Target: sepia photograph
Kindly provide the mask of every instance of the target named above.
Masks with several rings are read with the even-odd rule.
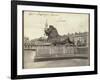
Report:
[[[63,67],[88,66],[90,65],[90,44],[89,40],[90,34],[89,30],[90,28],[90,15],[87,13],[83,13],[59,12],[41,11],[23,10],[22,13],[22,20],[23,24],[22,27],[23,33],[22,37],[23,37],[22,41],[23,41],[22,47],[23,51],[22,55],[23,63],[22,62],[23,69],[27,69],[42,68],[50,68]]]

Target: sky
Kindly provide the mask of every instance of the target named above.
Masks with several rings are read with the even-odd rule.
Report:
[[[57,30],[59,34],[60,35],[64,35],[64,34],[66,35],[68,33],[83,32],[88,32],[89,30],[89,14],[75,13],[69,13],[53,12],[47,12],[31,11],[24,11],[24,37],[29,37],[29,39],[33,39],[41,37],[44,37],[44,32],[45,24],[47,23],[49,25],[54,25],[54,26]]]

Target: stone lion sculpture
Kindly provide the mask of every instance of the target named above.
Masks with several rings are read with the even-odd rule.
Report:
[[[61,36],[59,35],[57,30],[53,25],[49,25],[49,28],[45,29],[45,33],[47,37],[48,36],[47,40],[53,44],[56,45],[62,45],[68,43],[74,45],[74,41],[73,43],[68,36]]]

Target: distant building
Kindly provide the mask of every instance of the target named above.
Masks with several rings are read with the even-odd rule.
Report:
[[[30,40],[29,39],[28,37],[24,37],[24,43],[26,43]]]
[[[89,37],[89,33],[87,32],[81,32],[77,33],[69,34],[67,35],[71,38],[70,39],[74,41],[75,45],[80,46],[88,46],[89,42],[88,43]]]
[[[24,48],[27,47],[29,47],[31,45],[30,42],[30,41],[28,37],[24,37]]]

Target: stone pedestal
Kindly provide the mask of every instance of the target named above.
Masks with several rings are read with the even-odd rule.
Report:
[[[35,61],[38,60],[43,60],[41,59],[45,60],[50,59],[54,59],[66,57],[71,56],[75,54],[77,50],[75,47],[69,46],[64,46],[60,45],[62,46],[37,46],[36,51]]]

